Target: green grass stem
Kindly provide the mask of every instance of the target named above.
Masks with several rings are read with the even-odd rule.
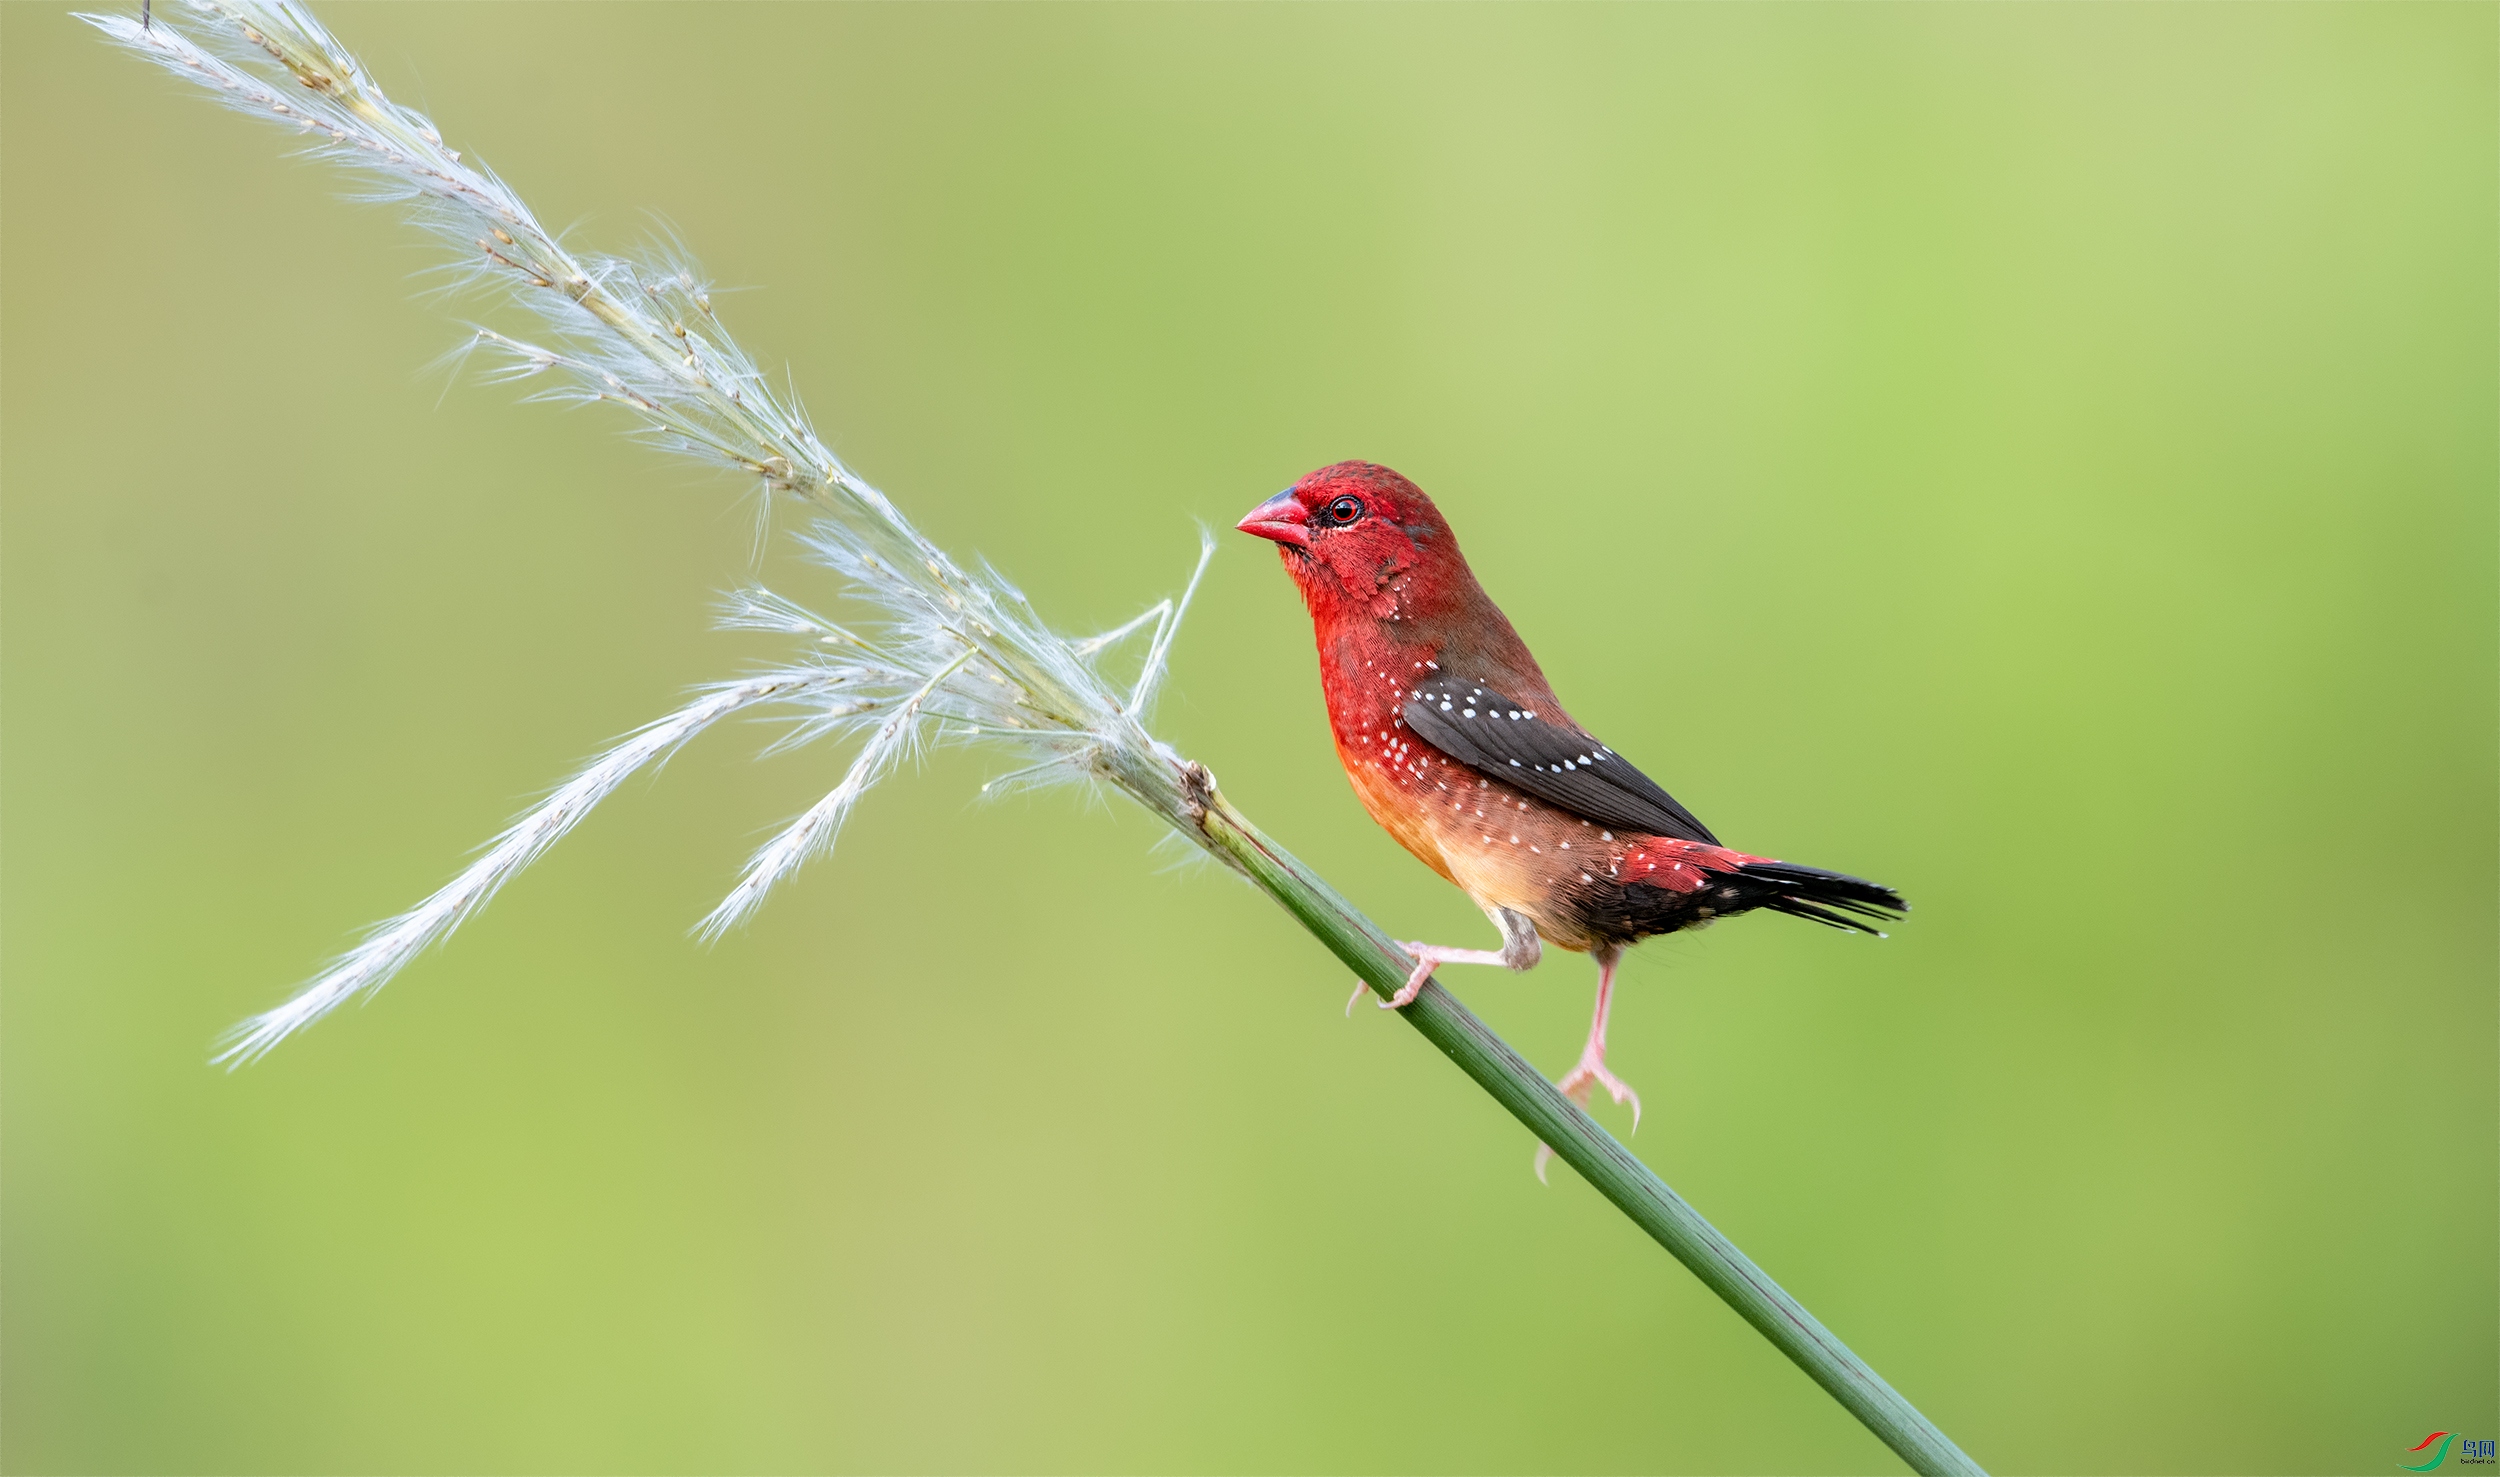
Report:
[[[1434,980],[1400,1015],[1618,1208],[1657,1241],[1908,1464],[1921,1474],[1980,1474],[1984,1470],[1655,1174]],[[1304,864],[1259,830],[1217,791],[1210,776],[1204,783],[1202,830],[1380,997],[1387,998],[1405,981],[1416,961]]]

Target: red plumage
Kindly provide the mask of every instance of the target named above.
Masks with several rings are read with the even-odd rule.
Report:
[[[1241,521],[1240,530],[1274,541],[1312,616],[1327,707],[1340,759],[1365,809],[1409,851],[1471,896],[1505,934],[1501,952],[1409,945],[1424,962],[1394,1004],[1406,1003],[1440,962],[1535,964],[1541,939],[1599,959],[1600,998],[1588,1048],[1564,1086],[1583,1102],[1594,1083],[1637,1107],[1637,1098],[1603,1067],[1604,1029],[1616,960],[1634,941],[1762,907],[1861,932],[1906,906],[1891,890],[1856,878],[1767,860],[1725,847],[1675,799],[1569,718],[1527,647],[1475,578],[1440,512],[1415,484],[1384,466],[1349,461],[1315,471]]]

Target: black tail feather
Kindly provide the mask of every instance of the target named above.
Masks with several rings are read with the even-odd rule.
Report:
[[[1776,890],[1776,895],[1756,904],[1769,910],[1817,922],[1833,928],[1884,936],[1878,926],[1908,912],[1910,905],[1892,889],[1864,879],[1812,867],[1782,862],[1763,862],[1744,865],[1734,875]]]

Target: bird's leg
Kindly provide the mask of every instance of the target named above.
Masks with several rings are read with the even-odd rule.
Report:
[[[1404,984],[1388,999],[1379,1003],[1381,1009],[1400,1009],[1413,1002],[1440,963],[1499,965],[1507,963],[1503,951],[1440,946],[1417,942],[1405,942],[1400,946],[1419,961]],[[1349,1015],[1354,1000],[1359,1000],[1369,985],[1359,984],[1347,1007]]]
[[[1507,908],[1493,907],[1486,910],[1505,937],[1500,950],[1467,949],[1416,942],[1400,945],[1419,961],[1404,984],[1379,1008],[1400,1009],[1412,1003],[1440,963],[1497,965],[1520,971],[1533,967],[1541,958],[1542,945],[1532,923],[1524,916]],[[1369,986],[1359,983],[1347,1004],[1347,1014]]]
[[[1603,1085],[1616,1103],[1631,1105],[1635,1131],[1640,1121],[1641,1103],[1637,1093],[1605,1067],[1606,1029],[1611,1007],[1615,973],[1621,957],[1620,948],[1595,952],[1600,974],[1592,1022],[1579,1062],[1556,1084],[1561,1092],[1586,1110],[1594,1087]],[[1533,1165],[1541,1182],[1554,1151],[1540,1142]]]
[[[1564,1094],[1586,1109],[1594,1086],[1604,1085],[1615,1102],[1632,1106],[1636,1129],[1641,1111],[1639,1095],[1606,1068],[1605,1061],[1607,1024],[1610,1012],[1616,970],[1621,956],[1619,951],[1609,951],[1598,955],[1600,974],[1591,1027],[1578,1063],[1556,1084]]]

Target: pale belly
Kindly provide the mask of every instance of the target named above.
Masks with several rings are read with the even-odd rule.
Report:
[[[1416,858],[1461,889],[1482,909],[1506,908],[1529,919],[1548,942],[1568,950],[1585,950],[1597,943],[1574,918],[1554,906],[1591,867],[1605,868],[1602,853],[1619,849],[1597,842],[1598,832],[1578,819],[1545,807],[1419,745],[1377,756],[1339,745],[1346,771],[1366,812]]]

